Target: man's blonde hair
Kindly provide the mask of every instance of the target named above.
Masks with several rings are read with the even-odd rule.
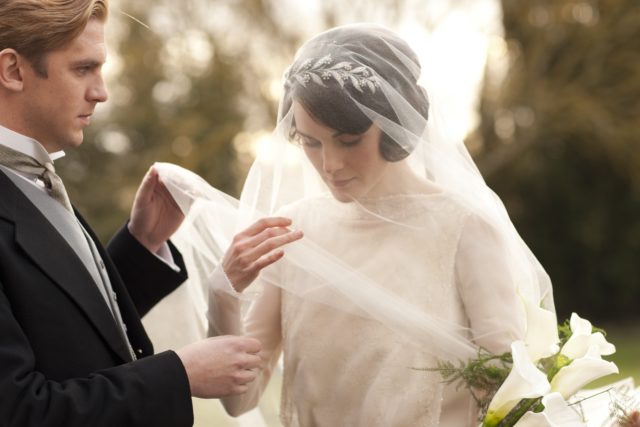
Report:
[[[90,19],[97,19],[102,22],[106,21],[108,14],[108,0],[0,0],[0,51],[10,47],[28,59],[38,74],[47,77],[45,56],[49,52],[63,47],[81,34]]]

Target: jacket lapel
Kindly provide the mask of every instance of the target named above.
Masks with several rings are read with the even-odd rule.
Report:
[[[114,319],[97,287],[96,283],[74,251],[66,241],[41,213],[0,170],[0,188],[3,188],[3,198],[11,193],[15,209],[11,219],[15,224],[16,234],[15,238],[17,244],[22,247],[35,264],[78,305],[95,327],[98,332],[116,353],[125,360],[131,360],[126,344],[122,338]]]

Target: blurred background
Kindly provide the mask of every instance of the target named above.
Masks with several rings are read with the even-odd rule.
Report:
[[[335,25],[364,21],[385,24],[405,37],[422,58],[424,84],[455,127],[451,130],[465,140],[486,180],[504,202],[518,230],[552,278],[559,320],[574,311],[606,329],[619,350],[611,359],[618,363],[624,376],[640,377],[640,82],[640,2],[634,0],[238,0],[112,0],[108,30],[109,58],[105,71],[111,99],[99,108],[81,149],[67,154],[59,168],[73,199],[105,242],[125,220],[143,173],[156,161],[173,162],[196,172],[218,188],[238,197],[245,175],[262,138],[273,129],[281,87],[281,77],[299,45],[310,36]],[[217,403],[198,402],[197,425],[277,426],[278,382],[272,383],[259,416],[234,421],[225,417]]]

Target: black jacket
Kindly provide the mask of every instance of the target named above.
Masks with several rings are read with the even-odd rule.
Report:
[[[182,364],[176,354],[170,351],[156,355],[139,318],[186,279],[186,269],[178,251],[170,244],[171,251],[182,272],[176,273],[150,253],[131,236],[125,226],[104,249],[82,218],[78,217],[95,241],[105,262],[129,338],[139,360],[131,362],[127,347],[105,302],[90,274],[65,240],[23,193],[0,170],[0,427],[61,427],[192,426],[193,418],[188,380]]]

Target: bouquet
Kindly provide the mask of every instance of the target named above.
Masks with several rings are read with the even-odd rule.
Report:
[[[481,409],[480,427],[570,427],[591,426],[586,422],[589,415],[584,413],[581,397],[575,394],[592,381],[604,376],[619,373],[616,364],[601,358],[615,353],[615,346],[607,341],[603,330],[593,327],[589,321],[573,313],[569,321],[559,325],[553,312],[525,303],[527,318],[527,332],[524,340],[512,342],[510,353],[495,356],[481,349],[477,358],[458,366],[450,362],[441,363],[435,370],[440,372],[446,383],[459,383],[469,389]],[[611,405],[605,405],[606,421],[597,425],[628,427],[640,427],[640,415],[633,407],[616,405],[621,399],[620,395],[613,396],[611,387],[598,392],[602,394],[610,394]],[[598,393],[593,393],[585,399],[593,398]],[[601,404],[597,411],[602,414]]]

